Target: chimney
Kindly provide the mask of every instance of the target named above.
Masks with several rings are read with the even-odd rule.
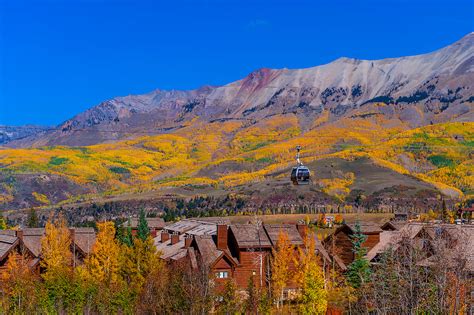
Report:
[[[151,237],[154,238],[157,236],[157,232],[156,229],[152,229],[150,232]]]
[[[179,234],[175,233],[171,235],[171,245],[173,245],[179,242]]]
[[[71,228],[69,229],[71,242],[74,243],[75,241],[75,229],[73,228]]]
[[[185,244],[184,248],[185,246],[185,248],[189,248],[192,242],[193,238],[191,235],[186,235],[184,238]]]
[[[16,237],[20,239],[21,240],[23,240],[23,231],[24,230],[20,229],[16,231]]]
[[[300,235],[303,239],[303,241],[306,237],[307,235],[307,225],[302,223],[298,223],[296,226],[298,231]]]
[[[217,249],[222,250],[223,250],[227,249],[228,227],[226,224],[218,224],[217,227]]]
[[[163,243],[169,240],[170,236],[169,237],[169,232],[165,230],[164,229],[161,233],[161,242]]]

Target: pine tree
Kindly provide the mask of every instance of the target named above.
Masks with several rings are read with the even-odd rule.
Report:
[[[4,230],[8,228],[7,227],[6,221],[2,215],[0,215],[0,230]]]
[[[347,275],[348,281],[354,288],[358,288],[369,280],[371,272],[369,263],[365,256],[367,252],[366,248],[362,246],[367,238],[361,231],[360,223],[356,222],[354,234],[351,236],[353,248],[352,251],[354,252],[355,258],[353,262],[348,266]]]
[[[27,219],[27,226],[30,228],[35,228],[39,227],[39,220],[35,208],[31,208],[29,211]]]
[[[253,314],[257,314],[258,308],[260,302],[260,298],[259,289],[258,290],[255,284],[254,277],[253,275],[249,278],[247,288],[247,299],[245,304],[247,313]]]
[[[237,288],[235,283],[233,279],[228,279],[225,284],[224,289],[222,296],[222,301],[219,307],[220,313],[225,314],[238,314],[240,310],[240,303],[239,299],[237,295]]]
[[[147,239],[150,234],[150,232],[147,221],[146,220],[145,213],[143,209],[140,210],[138,225],[138,228],[137,237],[143,241],[144,241]]]

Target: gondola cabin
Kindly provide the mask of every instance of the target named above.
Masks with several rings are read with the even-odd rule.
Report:
[[[291,174],[291,181],[292,181],[294,185],[306,185],[310,183],[310,173],[309,169],[305,166],[296,166],[298,167],[293,167]]]

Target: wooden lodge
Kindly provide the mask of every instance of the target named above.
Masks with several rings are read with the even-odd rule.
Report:
[[[214,222],[186,219],[166,226],[155,239],[155,244],[162,258],[170,262],[187,262],[194,268],[205,268],[213,277],[218,287],[229,279],[233,279],[239,289],[243,289],[247,287],[250,278],[252,277],[256,286],[267,286],[271,272],[270,267],[270,261],[272,250],[276,246],[280,232],[286,233],[295,250],[304,245],[303,240],[307,232],[305,225],[280,224],[276,225],[262,224],[230,224],[226,222]],[[318,239],[316,245],[316,253],[322,257],[321,261],[328,266],[331,258]],[[296,288],[295,283],[288,283],[285,294]]]
[[[354,260],[354,253],[352,250],[353,245],[351,236],[355,233],[355,224],[343,224],[335,230],[335,232],[324,239],[323,244],[328,253],[334,260],[339,268],[344,271],[346,270],[348,265]],[[381,227],[376,224],[368,223],[361,223],[360,225],[362,234],[366,235],[366,240],[362,245],[368,251],[372,249],[380,240],[380,234],[382,231]]]
[[[148,217],[144,219],[148,222],[147,223],[152,237],[156,237],[159,232],[160,231],[165,227],[165,223],[163,219],[159,217],[151,218]],[[138,218],[134,217],[133,217],[126,221],[122,224],[122,227],[126,228],[130,226],[130,227],[132,231],[132,235],[136,235],[138,230]]]
[[[0,230],[0,275],[5,269],[8,258],[10,254],[16,252],[16,253],[24,256],[28,261],[29,267],[36,272],[40,273],[41,245],[41,240],[45,233],[45,228],[24,228],[26,229],[12,230]],[[76,265],[81,264],[86,256],[90,253],[95,242],[96,236],[95,232],[93,228],[70,228],[71,242],[71,246],[70,250],[73,255],[73,264]]]

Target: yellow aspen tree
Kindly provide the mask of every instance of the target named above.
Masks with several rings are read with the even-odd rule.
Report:
[[[271,266],[271,271],[272,289],[274,296],[277,300],[277,307],[280,307],[283,300],[283,295],[284,289],[287,285],[292,276],[290,272],[290,265],[293,258],[294,250],[290,242],[287,234],[281,231],[280,231],[276,247],[272,250],[273,254]]]
[[[119,260],[120,251],[120,247],[115,238],[115,228],[113,222],[103,222],[97,224],[98,230],[96,241],[93,247],[91,254],[85,259],[84,266],[91,278],[99,283],[108,287],[113,284],[117,284],[119,280],[120,258]]]
[[[302,314],[325,314],[327,307],[327,291],[325,287],[325,281],[323,273],[319,263],[319,258],[316,254],[315,249],[315,237],[313,233],[309,233],[304,240],[305,246],[299,249],[299,261],[297,265],[297,273],[295,277],[301,290],[299,301],[299,312]]]
[[[61,216],[53,222],[50,220],[46,223],[45,230],[45,234],[41,240],[42,255],[41,266],[47,270],[43,275],[43,278],[47,281],[62,275],[72,270],[71,261],[72,263],[72,254],[70,249],[71,243],[70,232],[67,226],[66,220]]]

